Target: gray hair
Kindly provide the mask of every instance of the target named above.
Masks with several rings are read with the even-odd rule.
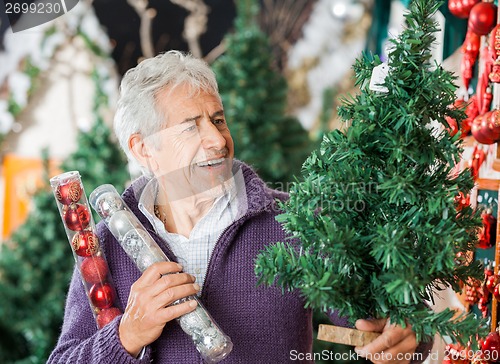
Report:
[[[169,51],[143,61],[134,68],[128,70],[121,81],[120,90],[116,113],[114,119],[114,130],[121,146],[130,160],[135,160],[129,149],[128,140],[132,134],[139,133],[144,137],[153,136],[165,126],[166,121],[156,107],[156,94],[167,86],[172,89],[180,85],[189,85],[193,95],[203,91],[216,95],[220,99],[215,74],[203,60],[196,58],[190,54],[186,54],[178,51]]]

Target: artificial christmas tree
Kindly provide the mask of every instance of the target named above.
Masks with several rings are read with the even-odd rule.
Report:
[[[271,285],[274,281],[288,289],[300,289],[308,305],[326,310],[334,309],[352,319],[389,317],[392,323],[412,326],[419,341],[428,339],[438,332],[464,344],[483,329],[473,315],[459,314],[449,309],[435,314],[423,302],[431,299],[434,292],[449,286],[456,291],[471,277],[484,278],[479,262],[465,259],[466,252],[473,250],[477,239],[477,230],[481,226],[480,213],[465,205],[457,212],[455,198],[460,192],[466,193],[474,186],[469,170],[458,172],[453,168],[459,160],[461,148],[458,135],[452,137],[447,130],[446,116],[461,122],[465,117],[463,110],[450,107],[455,100],[454,76],[431,62],[431,51],[436,25],[431,17],[440,4],[433,0],[414,0],[406,17],[407,27],[394,42],[386,66],[364,54],[353,66],[361,92],[355,97],[344,102],[338,113],[344,121],[352,123],[345,133],[334,131],[326,135],[318,151],[313,152],[302,167],[304,181],[292,185],[289,201],[280,205],[284,212],[278,217],[294,242],[273,244],[257,258],[256,271],[261,281]],[[382,66],[389,72],[385,78],[375,78]],[[436,121],[445,127],[435,128]]]
[[[26,222],[16,230],[9,241],[2,246],[0,258],[0,321],[6,333],[0,336],[0,362],[5,363],[17,362],[45,363],[58,338],[63,318],[64,300],[74,264],[70,247],[48,182],[50,176],[46,175],[43,179],[48,184],[36,193],[33,198],[33,207]],[[79,148],[64,161],[61,170],[80,170],[86,190],[92,191],[97,186],[104,183],[112,183],[116,186],[123,186],[129,177],[124,155],[111,138],[111,131],[99,118],[90,131],[79,133],[78,144]]]
[[[226,52],[212,64],[216,74],[227,120],[235,143],[235,156],[253,166],[266,182],[282,182],[291,181],[294,174],[299,172],[302,163],[310,152],[312,143],[307,133],[295,117],[285,115],[287,96],[287,85],[283,76],[272,68],[273,59],[270,43],[264,32],[260,30],[257,22],[258,6],[255,0],[237,1],[237,17],[235,21],[235,32],[225,37]]]

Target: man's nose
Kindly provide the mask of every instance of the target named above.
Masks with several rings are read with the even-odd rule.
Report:
[[[215,125],[210,121],[202,121],[199,126],[199,131],[202,145],[204,149],[215,149],[220,150],[226,146],[226,140]]]

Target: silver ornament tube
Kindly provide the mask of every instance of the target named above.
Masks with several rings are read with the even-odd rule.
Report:
[[[89,196],[91,206],[102,218],[108,228],[119,243],[141,272],[145,270],[155,262],[170,261],[123,200],[113,185],[105,184],[96,188]],[[182,316],[177,319],[183,331],[191,337],[197,349],[206,363],[217,363],[227,357],[231,351],[233,346],[230,337],[224,333],[203,306],[196,296],[190,296],[184,299],[174,302],[174,305],[187,300],[196,300],[198,304],[195,310]]]

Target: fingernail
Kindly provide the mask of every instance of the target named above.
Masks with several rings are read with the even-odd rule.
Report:
[[[189,306],[192,307],[198,306],[197,305],[197,301],[195,300],[190,300],[189,302]]]
[[[193,286],[197,292],[198,290],[199,292],[200,288],[199,284],[195,283],[194,282]]]
[[[177,265],[178,269],[181,270],[183,269],[182,265],[178,264]]]
[[[192,275],[189,276],[192,278],[193,282],[196,280],[196,277]]]

